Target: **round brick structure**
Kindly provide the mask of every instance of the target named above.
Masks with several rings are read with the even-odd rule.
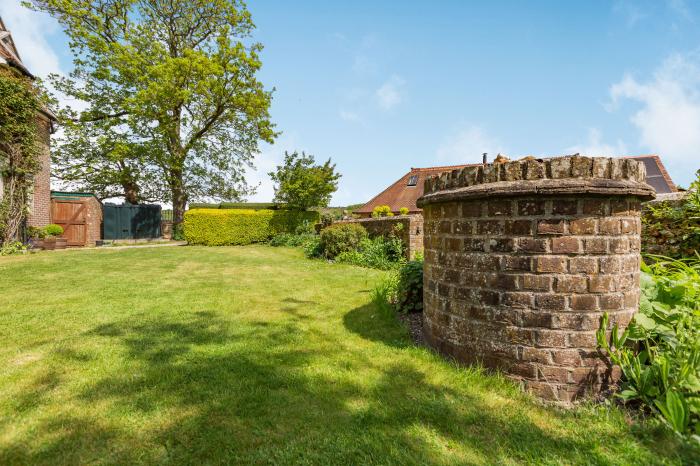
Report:
[[[441,174],[425,181],[425,194],[417,201],[424,213],[424,328],[426,340],[436,349],[465,363],[480,362],[522,382],[526,389],[543,398],[567,404],[581,395],[600,392],[620,376],[596,347],[595,334],[604,311],[610,315],[610,323],[625,327],[638,307],[640,254],[640,202],[654,197],[655,190],[645,183],[645,165],[632,159],[596,158],[576,156],[547,159],[526,158],[518,161],[474,166]]]

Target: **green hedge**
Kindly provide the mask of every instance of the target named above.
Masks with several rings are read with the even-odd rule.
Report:
[[[284,208],[284,205],[271,203],[231,203],[226,202],[222,203],[192,203],[188,206],[190,210],[199,209],[233,209],[256,210],[266,209],[275,210],[279,210]]]
[[[305,223],[312,225],[319,221],[319,214],[314,211],[266,210],[211,209],[193,209],[186,212],[184,218],[184,235],[188,243],[212,246],[223,245],[242,245],[266,241],[275,235],[282,233],[292,233]]]

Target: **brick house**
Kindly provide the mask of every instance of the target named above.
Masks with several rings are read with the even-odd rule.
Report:
[[[41,170],[35,175],[33,189],[31,194],[30,211],[27,225],[40,227],[51,223],[50,161],[50,136],[54,129],[56,118],[47,108],[37,115],[38,133],[38,139],[40,146],[40,156]],[[23,63],[10,33],[6,28],[4,23],[0,17],[0,66],[11,67],[31,79],[36,79]],[[3,189],[3,181],[0,176],[0,197],[2,197]]]
[[[402,207],[408,208],[410,214],[421,214],[422,210],[416,204],[417,199],[423,195],[425,179],[443,172],[451,171],[481,164],[465,164],[463,165],[441,166],[422,168],[413,168],[399,179],[364,205],[353,212],[363,218],[371,217],[372,212],[375,207],[381,205],[389,205],[393,213],[397,215]],[[657,194],[665,194],[677,192],[677,188],[671,179],[658,155],[644,155],[627,157],[644,162],[647,171],[646,182],[656,189]]]

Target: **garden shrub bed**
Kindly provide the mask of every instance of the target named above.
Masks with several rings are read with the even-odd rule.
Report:
[[[186,212],[184,218],[184,236],[188,243],[211,246],[232,245],[243,245],[267,241],[275,235],[283,233],[292,233],[302,229],[308,229],[318,221],[318,213],[313,211],[269,210],[217,209],[193,209]]]

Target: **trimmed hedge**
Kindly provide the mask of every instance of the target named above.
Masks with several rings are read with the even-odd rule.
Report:
[[[272,203],[233,203],[226,202],[222,203],[191,203],[189,207],[190,210],[199,209],[233,209],[256,210],[268,209],[271,210],[280,210],[284,208],[284,205]]]
[[[318,222],[319,214],[314,211],[268,210],[216,209],[193,209],[186,212],[184,218],[184,236],[188,243],[212,246],[227,245],[244,245],[259,242],[265,242],[275,235],[283,233],[294,233],[298,227]]]

